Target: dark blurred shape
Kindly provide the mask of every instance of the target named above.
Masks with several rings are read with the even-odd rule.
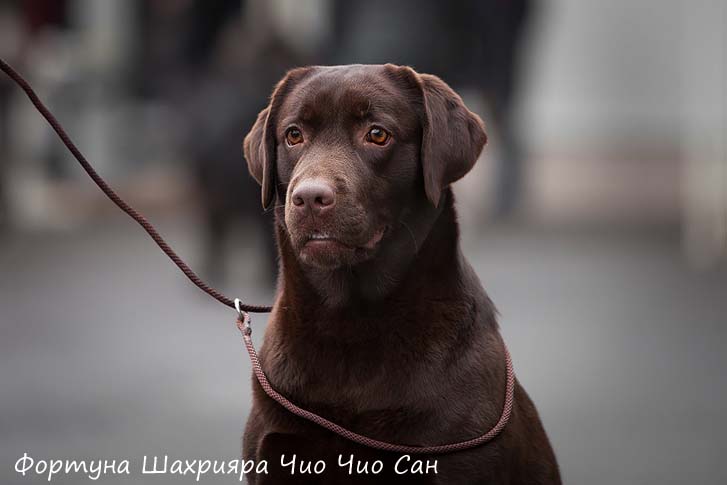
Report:
[[[265,214],[260,203],[259,187],[249,174],[242,153],[242,141],[247,131],[253,124],[259,111],[263,109],[273,86],[282,75],[300,59],[272,30],[256,30],[256,37],[245,26],[246,1],[232,0],[213,2],[195,1],[171,5],[167,2],[143,2],[141,8],[143,41],[137,78],[138,91],[140,95],[165,98],[184,119],[183,147],[191,162],[196,184],[199,190],[204,222],[204,255],[206,276],[219,285],[225,278],[226,248],[234,228],[244,224],[245,238],[258,234],[262,242],[265,280],[272,286],[277,272],[276,251],[271,222],[272,214]]]
[[[0,82],[0,154],[4,154],[0,158],[0,234],[4,233],[4,227],[8,222],[8,216],[7,211],[8,204],[6,192],[6,178],[5,174],[7,167],[9,157],[5,156],[9,151],[9,125],[10,121],[9,112],[9,107],[10,97],[12,86],[3,78]]]
[[[28,30],[31,35],[36,34],[40,31],[48,26],[53,26],[59,28],[64,28],[68,27],[68,16],[67,14],[68,0],[58,0],[50,2],[43,0],[24,0],[18,3],[22,10],[22,13],[25,19]]]
[[[53,2],[48,2],[41,0],[26,0],[22,1],[8,1],[0,2],[0,6],[9,9],[5,13],[10,12],[19,19],[23,28],[17,33],[20,38],[14,39],[17,44],[17,52],[9,51],[3,51],[4,55],[10,56],[7,60],[20,68],[24,60],[23,55],[30,49],[35,38],[42,34],[45,29],[64,29],[68,28],[67,0],[60,0]],[[9,225],[7,183],[7,174],[11,157],[10,122],[11,100],[15,87],[10,80],[3,76],[0,80],[0,230]],[[50,173],[55,175],[59,171],[61,155],[55,147],[48,150],[46,162]]]
[[[272,212],[265,213],[261,204],[259,185],[249,174],[242,152],[242,141],[249,128],[253,125],[259,111],[264,108],[273,86],[293,63],[294,55],[281,40],[270,38],[260,49],[253,59],[238,72],[230,73],[210,67],[206,78],[200,84],[195,101],[197,114],[207,111],[207,115],[197,117],[194,128],[195,146],[190,147],[197,183],[202,195],[202,203],[206,212],[206,267],[210,276],[219,281],[224,278],[225,246],[232,229],[242,221],[246,219],[245,232],[247,238],[249,228],[254,227],[253,233],[261,234],[264,250],[262,256],[267,281],[272,287],[277,273],[276,257],[277,253],[273,234]]]
[[[485,120],[488,124],[494,124],[499,135],[500,154],[495,215],[502,218],[510,216],[516,208],[521,191],[522,153],[520,140],[512,119],[513,108],[518,94],[518,63],[528,18],[532,16],[533,4],[532,0],[457,0],[446,2],[431,0],[407,0],[396,2],[381,0],[358,2],[351,0],[334,1],[333,49],[328,53],[332,63],[341,64],[356,63],[393,63],[410,65],[419,71],[438,75],[455,88],[472,90],[482,95],[488,103],[492,119]]]

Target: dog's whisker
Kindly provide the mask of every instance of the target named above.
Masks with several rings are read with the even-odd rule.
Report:
[[[406,228],[412,239],[415,249],[415,254],[419,253],[418,252],[418,244],[417,242],[414,234],[410,227],[402,220],[397,221],[403,226]]]
[[[263,210],[263,214],[266,214],[275,210],[275,209],[284,208],[285,206],[285,204],[277,204],[264,209]]]

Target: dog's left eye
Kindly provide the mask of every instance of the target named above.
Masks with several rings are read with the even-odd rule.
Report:
[[[390,140],[390,135],[387,131],[382,128],[378,127],[372,127],[368,132],[366,136],[366,141],[379,145],[384,145]]]

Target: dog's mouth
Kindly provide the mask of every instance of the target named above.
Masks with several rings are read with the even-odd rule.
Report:
[[[303,262],[322,267],[335,267],[345,264],[355,264],[373,256],[387,232],[388,226],[381,226],[373,232],[369,238],[362,243],[349,241],[324,231],[314,231],[303,239],[303,243],[300,247],[300,255]]]
[[[321,245],[329,244],[350,249],[361,249],[370,250],[375,248],[381,241],[388,227],[384,226],[376,230],[366,242],[358,245],[345,242],[333,236],[326,232],[314,232],[308,236],[305,245]]]

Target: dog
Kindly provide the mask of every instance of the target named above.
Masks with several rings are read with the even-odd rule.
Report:
[[[408,67],[388,64],[295,68],[276,85],[268,106],[258,116],[243,145],[250,174],[261,186],[262,207],[273,210],[279,257],[278,291],[260,352],[260,361],[273,388],[297,405],[364,436],[392,443],[420,446],[452,443],[480,436],[494,426],[502,413],[506,385],[505,348],[497,327],[496,310],[461,251],[451,184],[471,170],[488,139],[482,122],[447,84],[434,75],[420,74]],[[249,475],[249,483],[403,483],[436,484],[560,484],[558,464],[533,402],[516,382],[512,415],[505,429],[492,441],[472,449],[433,456],[404,456],[361,446],[294,415],[267,396],[257,382],[253,380],[253,404],[243,437],[243,459],[269,463],[268,473]],[[326,469],[318,474],[311,465],[321,462]]]

